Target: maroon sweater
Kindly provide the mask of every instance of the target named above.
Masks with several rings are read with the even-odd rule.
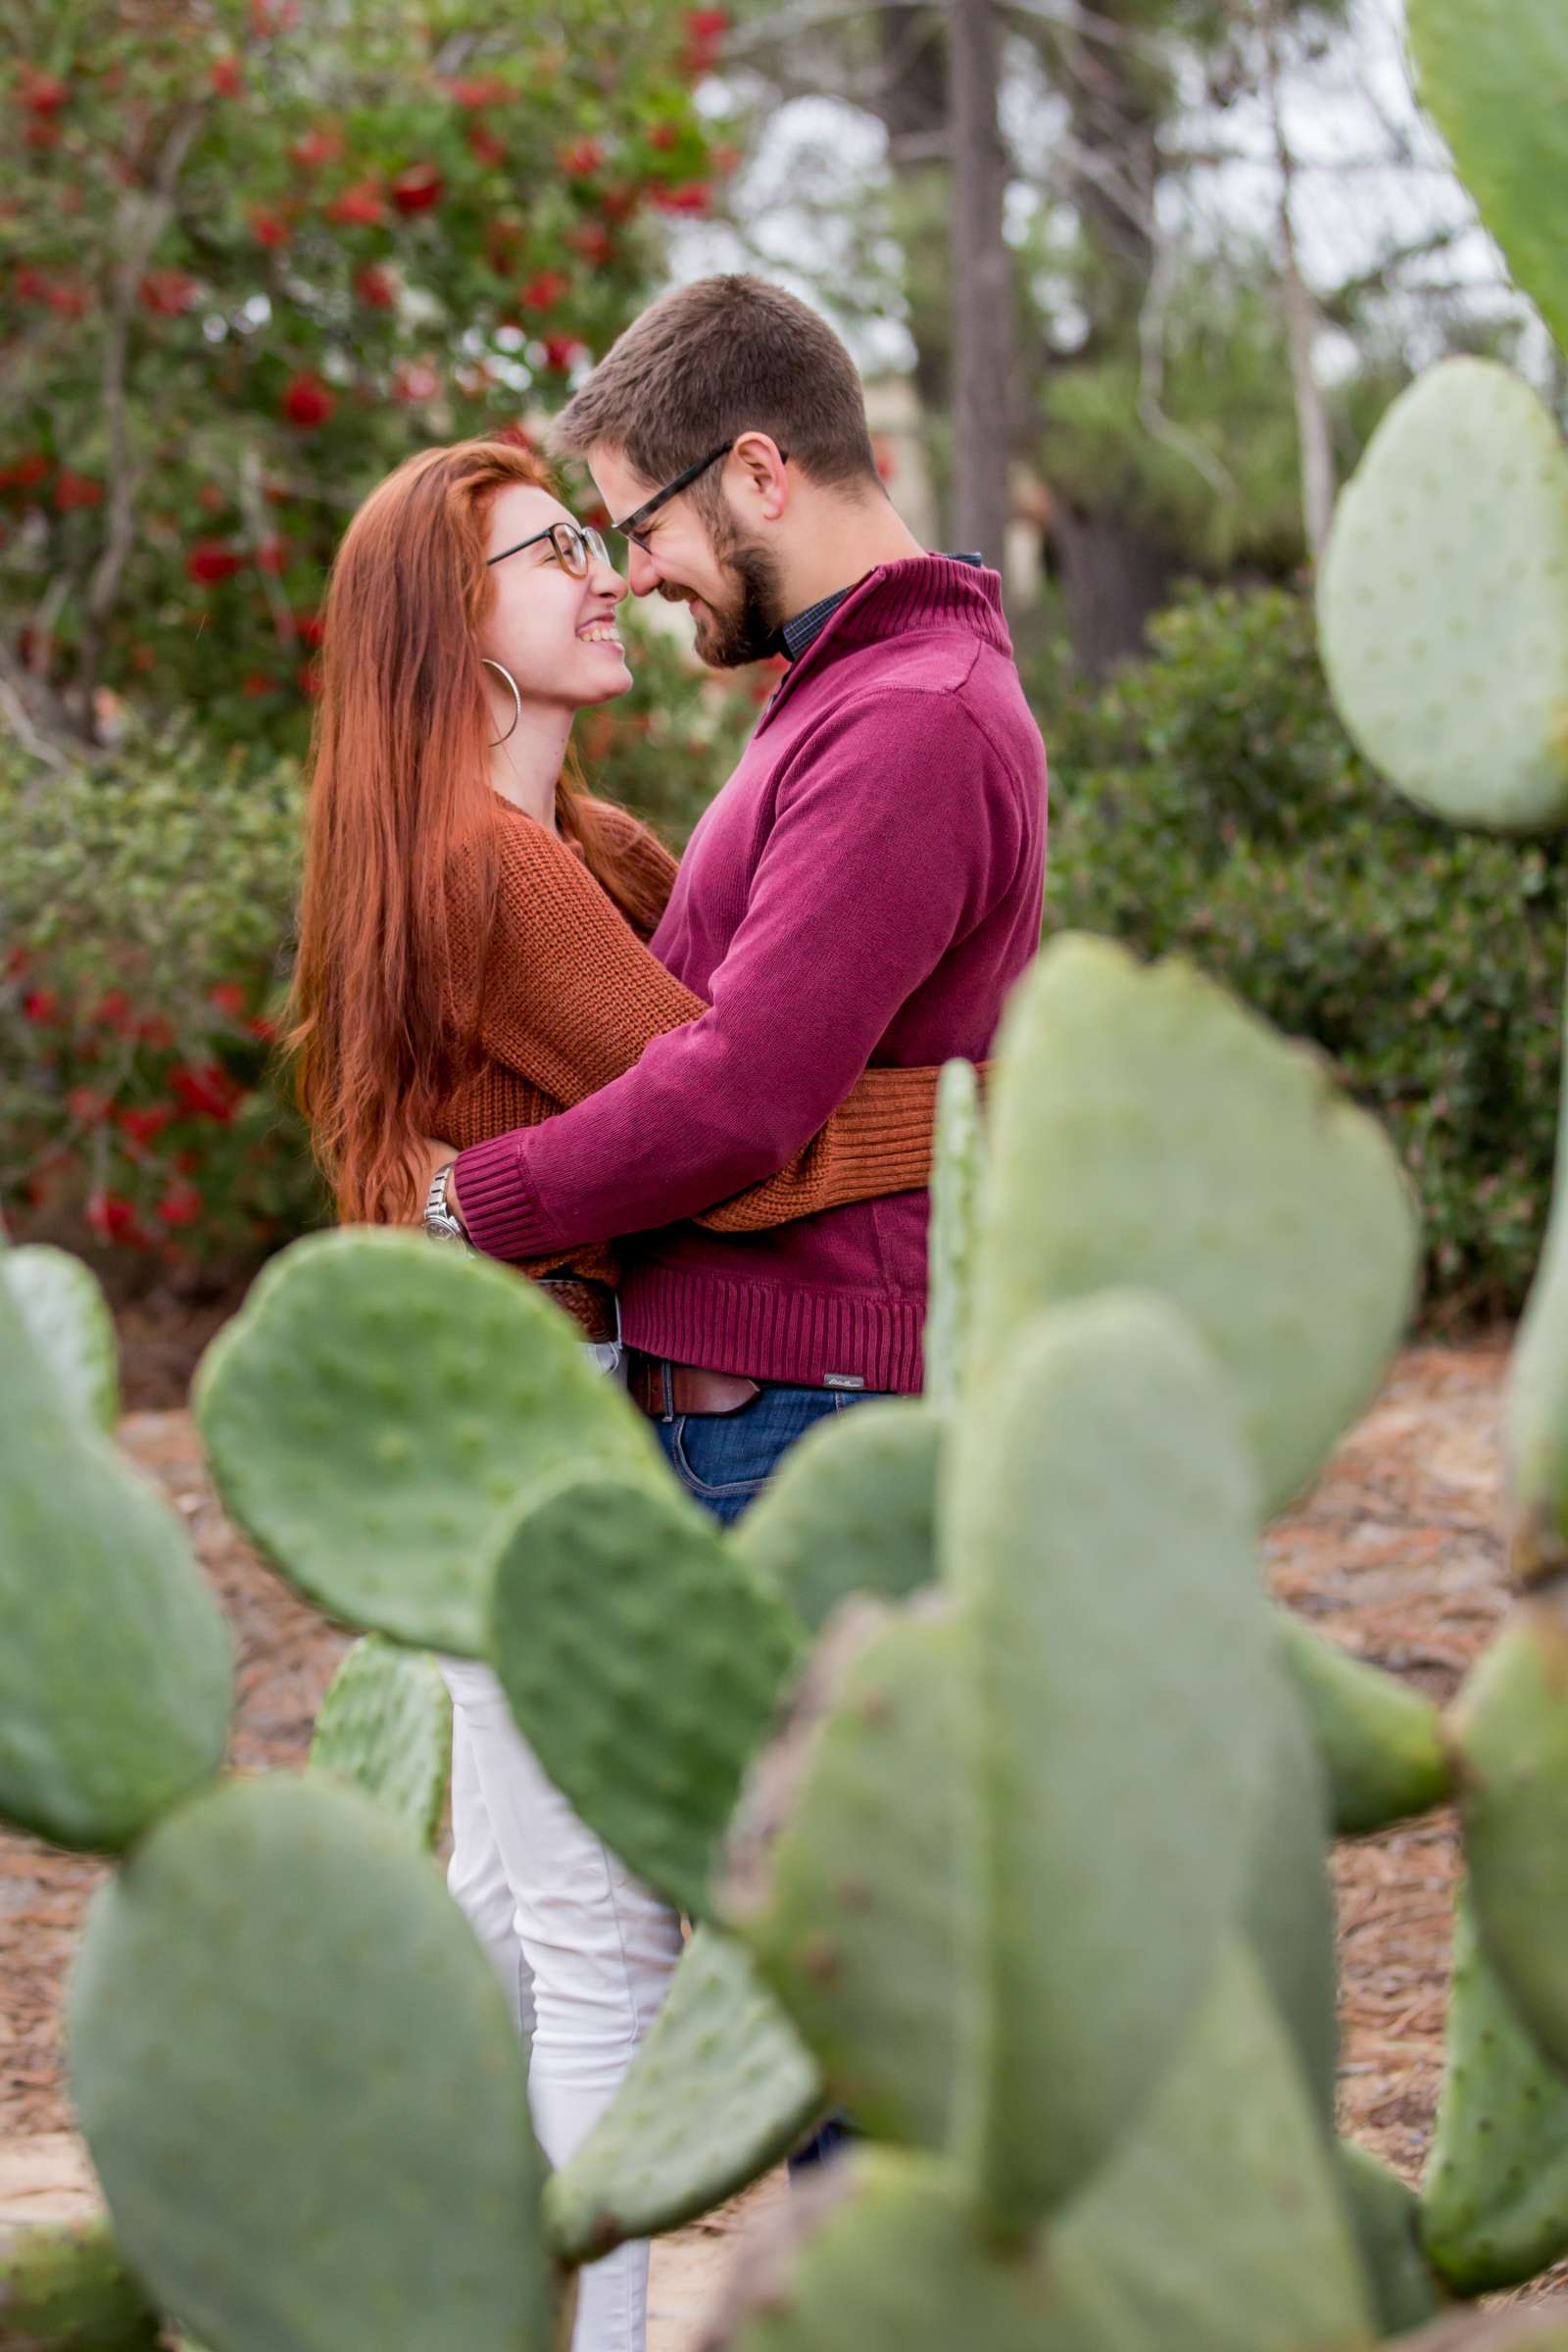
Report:
[[[913,1065],[987,1054],[1005,995],[1036,952],[1042,915],[1047,783],[1045,752],[1014,668],[996,573],[928,556],[869,571],[780,684],[735,772],[696,828],[652,951],[711,1009],[649,1045],[635,1068],[559,1117],[471,1148],[458,1159],[457,1188],[473,1242],[509,1260],[628,1235],[620,1306],[625,1339],[652,1353],[776,1382],[814,1384],[839,1374],[877,1390],[919,1390],[928,1196],[916,1192],[840,1208],[768,1232],[725,1237],[680,1222],[782,1166],[824,1122],[868,1064]]]

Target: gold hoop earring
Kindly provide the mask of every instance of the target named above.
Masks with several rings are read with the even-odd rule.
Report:
[[[519,691],[514,678],[505,666],[487,658],[481,658],[482,664],[498,671],[510,688],[514,699],[514,714],[512,724],[503,736],[492,741],[489,748],[496,748],[509,739],[521,719],[521,704]]]

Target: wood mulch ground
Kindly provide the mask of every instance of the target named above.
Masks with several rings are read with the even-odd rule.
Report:
[[[1268,1563],[1277,1592],[1365,1658],[1401,1675],[1440,1700],[1450,1696],[1506,1606],[1501,1551],[1496,1425],[1504,1352],[1502,1345],[1415,1348],[1400,1360],[1377,1404],[1346,1441],[1309,1505],[1271,1533]],[[1439,2085],[1456,1857],[1452,1820],[1443,1815],[1336,1851],[1344,1991],[1342,2126],[1413,2181],[1424,2160]],[[0,1832],[0,2222],[80,2206],[86,2178],[63,2084],[59,2035],[62,1982],[98,1866]],[[242,1661],[232,1761],[244,1771],[293,1764],[304,1756],[317,1704],[346,1641],[264,1573],[221,1517],[205,1480],[189,1420],[177,1410],[134,1410],[122,1427],[126,1448],[172,1494],[237,1631]],[[654,2292],[657,2352],[682,2352],[724,2252],[724,2230],[707,2227],[662,2248]],[[160,1396],[182,1372],[177,1348],[153,1360],[136,1396]],[[1548,2283],[1568,2286],[1568,2264]]]

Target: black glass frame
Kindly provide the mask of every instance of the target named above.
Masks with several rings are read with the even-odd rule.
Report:
[[[648,521],[667,503],[689,487],[717,461],[727,455],[734,445],[733,440],[719,446],[683,470],[619,522],[612,522],[610,527],[619,535],[649,552],[639,534]],[[788,463],[787,453],[781,450],[779,454],[781,463]]]
[[[595,559],[614,568],[608,546],[598,529],[573,521],[558,520],[538,532],[486,560],[487,567],[546,539],[551,541],[555,556],[571,577],[587,578]],[[583,552],[582,569],[577,570],[561,546],[556,533],[569,534],[581,544]]]

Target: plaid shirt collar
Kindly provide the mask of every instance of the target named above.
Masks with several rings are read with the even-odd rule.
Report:
[[[804,655],[820,634],[833,614],[859,583],[853,583],[844,589],[824,597],[782,624],[775,638],[772,650],[782,655],[792,664]],[[954,559],[979,567],[985,561],[982,554],[966,551],[954,551]]]

